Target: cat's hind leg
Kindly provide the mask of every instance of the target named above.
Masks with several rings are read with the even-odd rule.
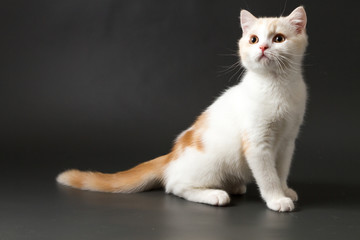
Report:
[[[230,194],[237,195],[242,195],[246,193],[247,189],[247,188],[246,184],[242,183],[232,186],[230,190],[229,191]]]
[[[197,188],[189,186],[185,186],[183,185],[181,186],[177,186],[172,189],[171,193],[178,196],[190,201],[201,203],[218,206],[222,206],[226,205],[230,203],[230,199],[229,195],[226,191],[218,189],[202,188]]]

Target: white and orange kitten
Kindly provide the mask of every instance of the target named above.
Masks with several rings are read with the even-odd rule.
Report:
[[[304,115],[307,95],[301,67],[304,53],[307,45],[307,37],[305,29],[307,18],[303,7],[297,7],[288,17],[270,18],[257,18],[247,11],[242,9],[240,18],[243,34],[239,42],[239,52],[242,64],[246,71],[240,83],[226,91],[198,117],[194,124],[178,136],[170,153],[139,165],[129,170],[111,174],[73,170],[66,171],[57,176],[57,181],[62,184],[86,190],[125,193],[138,192],[163,186],[166,191],[190,201],[221,206],[230,203],[229,194],[245,194],[247,183],[255,179],[262,197],[270,209],[277,211],[292,211],[298,198],[297,193],[286,184],[296,139]]]

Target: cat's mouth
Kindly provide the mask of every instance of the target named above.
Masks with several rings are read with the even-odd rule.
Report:
[[[262,54],[258,57],[258,62],[268,63],[270,60],[270,58],[264,53]]]
[[[266,58],[264,59],[268,59],[268,58],[265,54],[262,54],[259,59],[261,59],[259,60]]]

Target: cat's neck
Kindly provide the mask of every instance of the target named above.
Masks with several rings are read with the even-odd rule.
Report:
[[[286,97],[286,96],[294,94],[294,90],[296,92],[298,86],[303,84],[302,72],[300,70],[289,73],[285,75],[279,75],[268,73],[269,74],[260,73],[252,71],[248,71],[244,76],[242,81],[248,90],[250,95],[257,96],[267,95],[268,96],[281,96]]]
[[[262,84],[267,85],[269,84],[274,85],[279,85],[285,86],[289,84],[294,83],[300,80],[301,82],[302,78],[302,72],[301,67],[297,68],[293,68],[290,70],[282,72],[274,71],[269,71],[263,72],[259,71],[247,71],[244,80],[247,81],[246,78],[250,81],[255,81]]]

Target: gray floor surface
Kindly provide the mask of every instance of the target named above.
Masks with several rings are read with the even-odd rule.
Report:
[[[215,207],[189,202],[177,197],[165,194],[162,190],[158,190],[133,194],[113,194],[82,191],[58,185],[53,181],[31,181],[22,179],[9,179],[9,183],[1,181],[2,191],[0,201],[0,239],[4,240],[13,239],[45,239],[49,240],[66,239],[170,239],[194,239],[198,240],[227,239],[328,239],[359,239],[360,233],[360,202],[359,185],[347,186],[327,184],[293,184],[294,188],[298,191],[300,198],[296,211],[291,213],[279,213],[268,210],[260,198],[255,185],[250,185],[247,194],[242,196],[232,196],[232,204],[227,207]]]

